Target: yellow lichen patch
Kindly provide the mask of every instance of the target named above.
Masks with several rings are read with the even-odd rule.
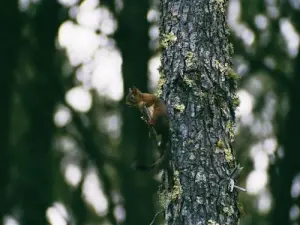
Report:
[[[185,62],[187,67],[191,67],[195,62],[195,60],[193,52],[187,52]]]
[[[180,198],[181,194],[182,194],[182,190],[180,181],[179,177],[179,173],[180,172],[176,171],[174,173],[174,185],[172,190],[169,194],[169,199],[172,200],[176,200],[176,199]]]
[[[240,104],[240,100],[238,96],[236,96],[233,98],[233,102],[232,102],[235,107],[238,107]]]
[[[225,148],[224,150],[225,156],[226,161],[230,163],[231,161],[232,163],[233,157],[233,156],[230,149],[229,148]]]
[[[228,133],[230,140],[230,142],[233,142],[234,140],[234,124],[233,122],[229,120],[228,122],[227,120],[226,126],[226,130]]]
[[[174,107],[174,108],[182,113],[185,109],[185,108],[184,104],[176,104]]]
[[[171,42],[172,43],[173,43],[177,41],[177,37],[175,36],[173,32],[168,33],[170,34],[162,34],[162,39],[160,41],[160,46],[164,48],[167,48]]]
[[[170,201],[168,199],[168,195],[166,190],[159,190],[158,195],[160,204],[165,208],[167,207]]]
[[[216,3],[219,10],[224,13],[225,11],[224,5],[225,1],[226,0],[215,0]]]
[[[193,52],[189,52],[191,51],[187,52],[186,57],[190,59],[193,57]]]
[[[235,54],[234,53],[234,48],[232,43],[231,42],[228,46],[228,50],[231,55]]]
[[[166,208],[172,200],[173,201],[174,201],[180,198],[182,194],[182,190],[180,181],[179,177],[179,173],[180,172],[176,171],[174,173],[174,185],[171,191],[169,192],[165,189],[159,191],[159,200],[163,207]]]
[[[228,207],[225,206],[223,209],[223,212],[227,214],[229,216],[233,215],[234,214],[234,210],[232,206]]]
[[[234,123],[232,121],[228,120],[226,124],[226,130],[231,131],[233,131],[234,125]]]
[[[200,93],[200,98],[204,98],[207,97],[207,93],[203,92]]]
[[[233,69],[229,68],[228,67],[226,75],[230,78],[235,80],[239,80],[241,78],[240,75],[237,74]]]
[[[192,87],[195,83],[193,80],[189,79],[186,77],[184,77],[183,80],[187,86]]]
[[[211,219],[209,220],[208,221],[208,225],[218,225],[220,224],[215,221]]]
[[[219,60],[214,60],[215,67],[223,74],[227,76],[232,79],[237,80],[241,78],[232,68],[231,69],[227,63],[223,64],[218,61]]]
[[[224,147],[224,144],[222,140],[219,139],[217,142],[217,147],[221,149],[225,148]]]
[[[216,59],[214,60],[215,66],[223,75],[227,70],[228,68],[227,64],[224,65],[217,60]]]
[[[162,87],[166,81],[166,78],[165,80],[164,76],[161,75],[158,81],[158,83],[157,87],[158,85],[155,95],[159,97],[162,95]]]

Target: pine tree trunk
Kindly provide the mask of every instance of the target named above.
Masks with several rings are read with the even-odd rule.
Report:
[[[232,193],[228,190],[229,176],[236,166],[236,161],[234,157],[232,147],[235,117],[234,110],[239,101],[236,95],[236,82],[237,76],[231,69],[231,61],[232,47],[228,42],[229,31],[227,27],[226,15],[228,0],[188,0],[184,1],[174,0],[161,0],[160,45],[162,49],[161,67],[160,71],[161,75],[160,82],[162,86],[162,98],[167,102],[171,129],[171,148],[174,173],[174,186],[168,189],[164,186],[160,194],[164,204],[166,224],[194,225],[207,224],[233,225],[238,223],[239,213],[237,205],[237,192],[235,188]]]
[[[122,134],[120,148],[120,158],[128,167],[121,167],[117,168],[120,179],[120,188],[121,194],[124,198],[124,208],[126,212],[126,219],[123,224],[126,225],[134,225],[149,224],[155,212],[155,207],[153,199],[156,189],[155,183],[151,178],[151,174],[147,174],[139,172],[135,172],[130,166],[135,160],[138,162],[145,162],[145,160],[151,158],[150,153],[150,142],[147,127],[141,119],[138,111],[131,108],[124,104],[125,98],[122,102],[122,118],[123,122],[122,129]],[[142,91],[147,91],[148,80],[147,76],[148,64],[151,54],[149,47],[148,49],[149,37],[148,33],[149,27],[149,23],[147,20],[147,13],[149,9],[149,2],[142,0],[127,0],[124,7],[118,17],[118,29],[115,35],[116,42],[121,52],[123,61],[122,64],[122,70],[124,85],[124,90],[127,94],[129,88],[133,86],[138,86]]]
[[[20,39],[20,14],[18,8],[18,1],[14,0],[10,1],[2,1],[0,4],[0,24],[1,28],[0,39],[0,69],[1,67],[0,84],[1,107],[0,114],[0,122],[1,126],[0,133],[0,184],[0,224],[3,224],[3,218],[9,211],[8,193],[12,190],[8,190],[9,182],[10,182],[9,173],[11,162],[10,142],[12,109],[13,95],[13,88],[15,80],[15,70],[18,59]]]
[[[295,59],[294,71],[291,80],[292,84],[287,92],[289,109],[287,113],[285,122],[280,127],[278,130],[278,139],[280,144],[284,149],[284,157],[280,158],[275,166],[271,169],[270,184],[273,196],[274,205],[272,215],[272,225],[291,224],[290,213],[291,208],[295,204],[291,194],[291,189],[295,178],[298,174],[300,169],[299,159],[300,153],[298,147],[299,129],[300,124],[299,91],[300,79],[299,75],[300,71],[300,56],[298,52],[298,55]]]
[[[20,177],[18,181],[20,184],[19,189],[21,214],[20,217],[20,224],[25,225],[37,224],[42,225],[49,224],[46,216],[46,212],[53,202],[52,187],[53,189],[53,151],[52,144],[55,126],[53,120],[56,105],[59,98],[57,86],[58,67],[56,63],[56,50],[55,43],[58,30],[60,23],[58,17],[61,7],[56,1],[42,1],[37,7],[33,22],[30,27],[35,39],[34,44],[30,45],[30,58],[32,61],[32,66],[34,73],[30,74],[31,76],[23,81],[21,91],[21,99],[24,110],[27,117],[28,125],[27,131],[24,137],[24,144],[20,147],[18,156],[20,172]],[[22,71],[22,78],[29,74]]]

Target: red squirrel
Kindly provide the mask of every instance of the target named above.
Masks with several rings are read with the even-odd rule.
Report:
[[[141,170],[162,169],[166,167],[168,162],[169,154],[168,146],[169,140],[169,122],[167,114],[167,108],[163,100],[153,94],[146,93],[142,93],[137,87],[129,88],[129,92],[126,98],[126,105],[137,107],[141,112],[144,104],[148,109],[150,113],[150,118],[149,124],[153,126],[156,131],[158,135],[161,135],[161,141],[159,147],[161,153],[161,157],[155,162],[152,165],[148,166],[137,165],[136,168]]]

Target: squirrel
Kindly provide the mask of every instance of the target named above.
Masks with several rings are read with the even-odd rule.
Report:
[[[169,122],[167,112],[167,108],[163,100],[153,94],[146,93],[142,93],[140,90],[135,87],[129,88],[129,92],[126,98],[126,104],[130,106],[137,107],[142,113],[144,104],[150,112],[150,121],[148,121],[149,125],[153,126],[158,135],[161,135],[161,139],[160,143],[159,148],[161,155],[159,159],[151,165],[146,166],[140,165],[136,165],[135,168],[143,171],[161,169],[168,167],[169,157],[169,132]]]

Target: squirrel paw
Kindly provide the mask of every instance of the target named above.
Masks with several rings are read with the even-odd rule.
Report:
[[[150,125],[155,125],[155,122],[152,118],[149,122]]]

